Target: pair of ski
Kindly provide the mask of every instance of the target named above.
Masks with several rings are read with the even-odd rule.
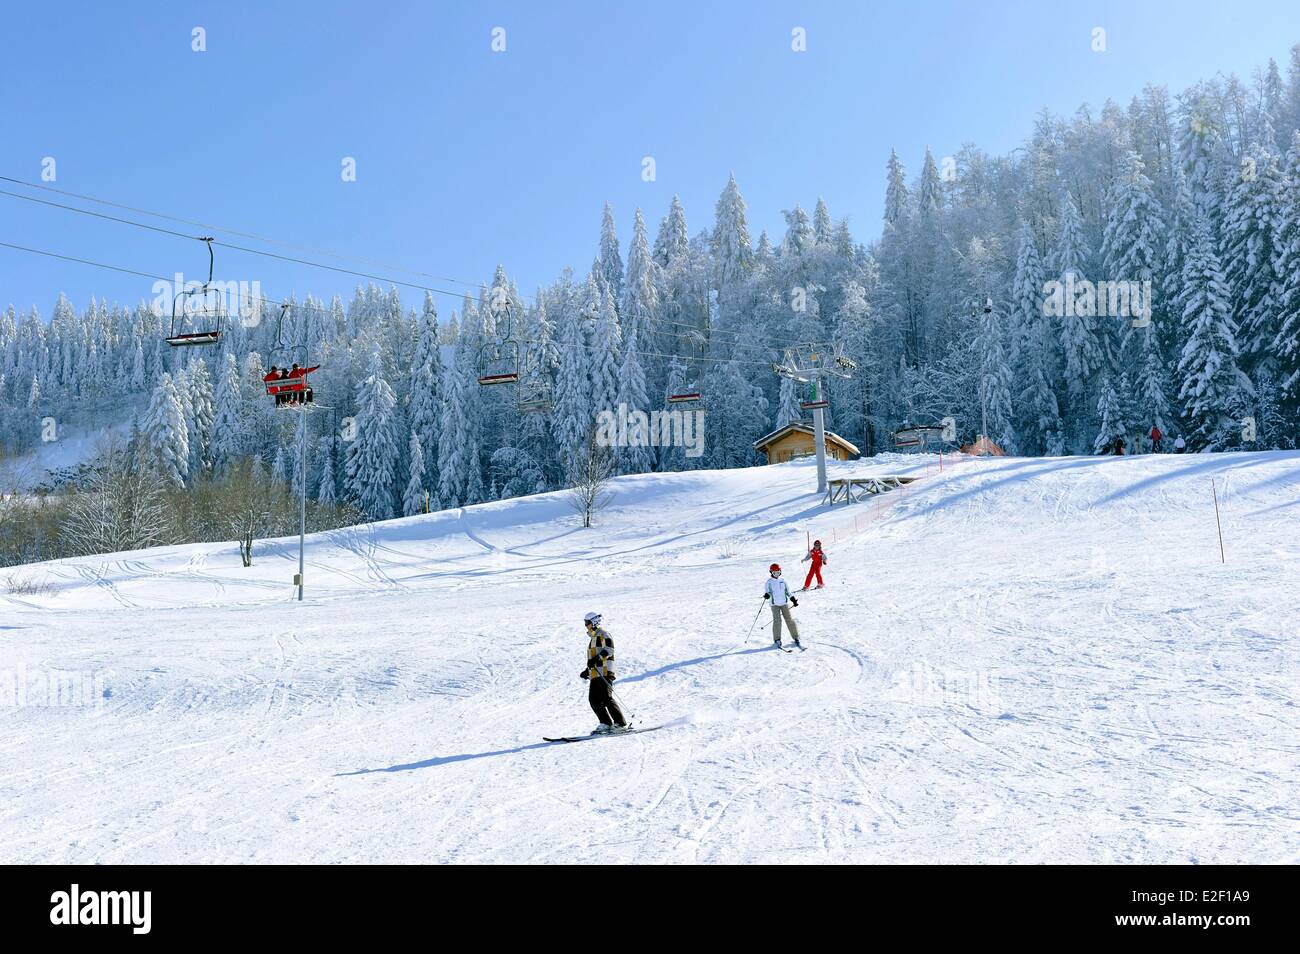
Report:
[[[665,727],[663,724],[654,726],[633,728],[625,731],[594,734],[571,737],[543,737],[543,741],[554,743],[569,743],[623,736],[655,731]]]
[[[544,742],[555,743],[572,743],[614,737],[618,737],[656,731],[665,727],[663,724],[653,726],[633,728],[624,732],[592,734],[582,736],[562,737],[543,737]],[[793,653],[794,649],[773,643],[773,648],[788,654]],[[795,645],[803,653],[807,648],[800,644]]]

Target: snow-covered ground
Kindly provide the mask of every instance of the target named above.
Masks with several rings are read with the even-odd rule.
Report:
[[[904,490],[829,512],[812,491],[812,465],[623,478],[600,528],[579,530],[561,495],[524,498],[310,538],[306,603],[291,601],[297,539],[267,543],[246,571],[233,544],[170,548],[23,567],[20,575],[49,583],[48,592],[0,598],[0,862],[661,862],[724,861],[1294,862],[1300,854],[1300,669],[1297,665],[1300,453],[1172,457],[966,460],[939,472],[935,458],[878,459],[838,467],[837,473],[911,473],[924,477]],[[600,610],[618,645],[620,696],[655,733],[565,745],[542,744],[541,735],[584,733],[595,723],[585,701],[583,612]],[[769,562],[780,561],[795,583],[807,531],[827,542],[828,589],[808,594],[796,611],[809,651],[790,655],[770,651],[766,610],[747,644]],[[1220,562],[1210,478],[1216,478],[1228,562]],[[81,705],[52,705],[52,683]]]

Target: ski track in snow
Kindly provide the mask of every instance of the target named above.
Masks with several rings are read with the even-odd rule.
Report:
[[[253,568],[242,568],[234,544],[188,546],[53,562],[23,569],[51,585],[48,595],[0,596],[0,647],[9,701],[0,733],[0,862],[165,862],[1294,862],[1300,854],[1300,719],[1294,574],[1300,453],[964,461],[939,473],[933,459],[891,457],[834,466],[833,474],[910,473],[925,479],[875,499],[829,511],[812,490],[812,464],[618,478],[614,503],[593,530],[577,530],[563,493],[506,501],[308,537],[306,603],[292,601],[297,538],[258,542]],[[542,735],[586,733],[593,721],[578,674],[584,655],[583,612],[601,610],[618,647],[618,694],[640,723],[665,729],[586,745],[545,744]],[[808,652],[770,651],[770,616],[760,599],[767,563],[777,559],[798,586],[806,531],[828,542],[827,589],[804,594],[795,612]],[[93,705],[50,705],[39,691],[55,673],[92,686]],[[1217,479],[1228,560],[1220,564],[1209,478]],[[20,677],[30,698],[12,705]]]

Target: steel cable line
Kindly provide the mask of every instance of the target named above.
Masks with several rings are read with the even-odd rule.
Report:
[[[269,237],[132,206],[13,177],[0,175],[0,180],[73,198],[182,224],[194,226],[207,231],[214,231],[275,245],[301,249],[346,261],[351,260],[446,282],[477,288],[481,283],[432,274],[409,268],[353,255],[349,255],[318,247]]]
[[[214,246],[307,266],[319,268],[376,281],[389,283],[459,299],[465,297],[465,292],[442,289],[403,281],[294,257],[219,241],[212,241]],[[0,190],[0,196],[9,197],[110,221],[189,240],[202,241],[199,237],[174,230],[126,219],[18,193]]]
[[[294,243],[139,208],[12,177],[0,175],[0,180],[141,214],[289,248],[303,248],[343,260],[353,260],[465,286],[469,289],[480,290],[485,287],[484,283],[434,275],[357,256],[351,256],[299,243]],[[467,291],[451,291],[303,259],[218,241],[213,241],[216,246],[358,277],[462,299],[467,295]],[[0,190],[0,196],[27,201],[189,240],[200,240],[197,236],[22,194]],[[669,326],[687,329],[687,335],[668,335],[678,340],[684,340],[694,335],[711,339],[720,337],[734,344],[749,340],[743,333],[721,329],[709,329],[706,333],[694,324],[658,317],[648,319],[651,326]],[[780,352],[780,347],[770,346]]]
[[[465,293],[415,284],[377,275],[372,275],[338,267],[217,241],[212,241],[212,245],[228,249],[328,270],[435,293],[458,300],[467,297]],[[0,190],[0,196],[17,199],[192,241],[205,241],[201,238],[178,231],[31,196]],[[697,345],[701,337],[710,340],[719,336],[735,345],[743,341],[747,344],[751,341],[740,333],[714,329],[705,332],[692,324],[652,318],[648,322],[651,326],[663,324],[689,329],[688,333],[666,334],[671,339]],[[690,360],[704,360],[696,357],[675,356]],[[771,349],[778,352],[783,349],[770,345]],[[173,279],[158,279],[169,282]]]
[[[169,283],[173,283],[173,278],[81,258],[4,241],[0,241],[0,247],[6,248],[106,270]],[[756,361],[738,358],[700,357],[689,359],[704,363],[724,364],[733,361],[740,365],[771,368],[771,361]],[[508,339],[525,344],[542,345],[549,344],[558,349],[564,346],[554,339],[548,341],[530,337]],[[671,359],[683,356],[655,351],[647,351],[639,348],[632,352],[640,356]],[[251,295],[240,298],[277,308],[283,304],[283,300],[276,300]],[[599,349],[584,343],[577,346],[583,350],[591,353]]]

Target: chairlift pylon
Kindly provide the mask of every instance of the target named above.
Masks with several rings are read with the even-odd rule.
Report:
[[[172,314],[167,343],[172,347],[210,345],[218,343],[224,330],[226,315],[220,291],[212,289],[214,264],[213,237],[201,237],[200,241],[206,243],[209,256],[209,271],[207,280],[197,289],[185,289],[173,297]],[[201,330],[191,332],[182,332],[177,329],[183,326],[187,315],[195,320]],[[191,305],[197,300],[197,309]]]

